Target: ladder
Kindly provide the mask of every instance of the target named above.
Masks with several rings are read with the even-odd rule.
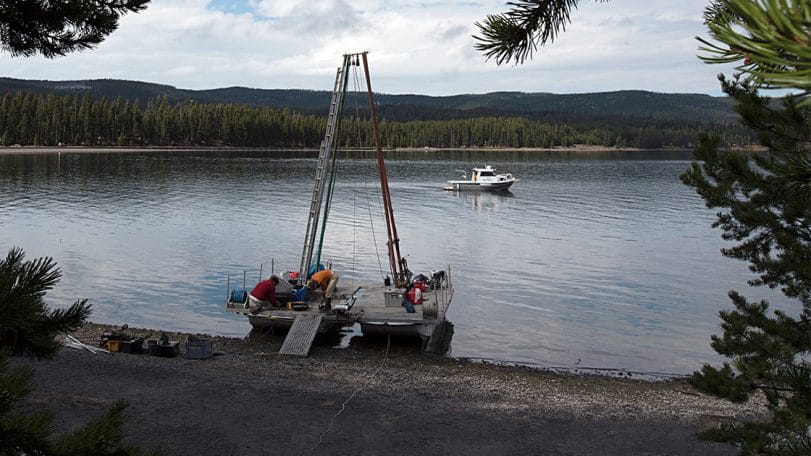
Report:
[[[311,205],[309,211],[305,238],[299,270],[299,277],[302,282],[306,281],[313,255],[314,246],[317,233],[328,169],[333,157],[335,141],[335,134],[339,121],[346,90],[347,76],[351,59],[350,55],[345,55],[342,67],[338,68],[327,121],[325,136],[321,143],[319,153],[314,186],[312,194]]]

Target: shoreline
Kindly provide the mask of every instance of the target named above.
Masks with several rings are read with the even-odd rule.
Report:
[[[165,146],[143,147],[125,147],[65,146],[0,146],[0,155],[56,154],[65,153],[127,153],[158,152],[162,153],[209,152],[213,153],[255,151],[318,153],[318,148],[294,148],[274,147],[260,148],[238,147],[171,147]],[[491,152],[495,154],[503,153],[595,153],[637,152],[660,153],[691,151],[695,148],[668,147],[653,149],[648,149],[625,147],[618,148],[601,146],[576,145],[569,147],[535,148],[526,147],[520,148],[498,147],[467,147],[445,148],[426,147],[420,148],[387,148],[382,150],[386,153],[399,152],[415,153],[420,152],[430,153],[443,152]],[[719,150],[755,153],[767,152],[767,149],[761,146],[750,145],[737,148],[723,148]],[[346,152],[361,151],[373,151],[373,148],[341,149]]]
[[[284,337],[266,335],[243,338],[213,337],[215,357],[203,360],[116,353],[95,355],[88,351],[64,347],[53,360],[31,361],[38,387],[23,403],[23,411],[47,409],[55,415],[59,432],[67,432],[107,410],[118,398],[130,401],[127,441],[145,448],[163,444],[171,454],[414,454],[415,450],[431,454],[485,455],[494,454],[735,454],[735,447],[699,441],[694,432],[723,420],[765,416],[763,404],[733,404],[701,394],[683,380],[653,382],[588,375],[563,374],[525,367],[488,364],[419,353],[418,347],[384,342],[339,350],[316,344],[307,358],[277,355]],[[121,327],[89,323],[72,334],[79,340],[95,347],[101,335]],[[160,330],[125,328],[125,334],[158,338]],[[171,340],[181,340],[189,334],[167,333]],[[28,360],[12,358],[13,365]]]
[[[285,338],[285,334],[260,333],[252,332],[244,338],[146,328],[87,322],[83,326],[69,335],[92,347],[97,347],[102,335],[117,332],[145,340],[143,346],[146,350],[146,340],[157,339],[164,333],[170,340],[179,342],[180,352],[175,359],[190,362],[199,361],[184,359],[184,343],[191,337],[212,340],[214,356],[209,359],[228,358],[274,357],[292,366],[310,360],[319,363],[354,364],[366,364],[370,361],[380,361],[381,356],[398,356],[404,368],[422,367],[424,362],[443,368],[451,366],[471,372],[511,374],[518,376],[530,376],[556,379],[561,382],[571,381],[577,383],[599,385],[613,385],[619,388],[682,391],[701,399],[692,405],[711,408],[716,411],[726,410],[735,416],[764,413],[768,410],[761,403],[747,404],[735,404],[718,399],[695,390],[687,381],[687,376],[671,374],[651,375],[606,375],[596,372],[602,370],[640,374],[633,372],[608,369],[587,368],[573,370],[466,357],[455,357],[421,352],[419,340],[406,338],[364,337],[359,343],[340,348],[324,342],[324,336],[318,335],[307,357],[284,356],[277,353]],[[108,355],[138,358],[149,356],[144,354],[111,353]],[[698,409],[684,409],[684,416],[694,416]],[[168,360],[173,358],[154,358]]]
[[[257,151],[306,152],[318,152],[318,148],[293,148],[275,147],[259,148],[225,147],[107,147],[82,146],[20,146],[16,147],[0,147],[0,154],[43,154],[68,153],[127,153],[150,152],[220,152]],[[643,151],[660,152],[690,150],[681,148],[644,149],[634,148],[619,148],[596,146],[577,145],[570,147],[536,148],[478,147],[439,148],[432,147],[414,148],[386,148],[383,152],[432,152],[447,151],[460,152],[464,151],[471,152],[567,152],[616,152],[625,151],[636,152]],[[349,149],[341,148],[345,151],[373,151],[373,148],[353,148]]]

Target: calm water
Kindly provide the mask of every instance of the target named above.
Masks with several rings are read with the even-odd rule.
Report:
[[[726,291],[737,288],[752,297],[776,297],[763,290],[748,291],[746,264],[721,257],[720,233],[710,228],[714,215],[677,177],[689,165],[689,153],[659,152],[536,155],[524,153],[500,153],[489,157],[473,151],[400,154],[387,162],[401,248],[415,274],[450,266],[457,291],[448,316],[456,324],[452,356],[483,358],[548,366],[608,368],[650,372],[689,373],[703,362],[720,360],[709,347],[709,335],[719,332],[718,310],[730,306]],[[275,270],[298,269],[315,164],[314,154],[299,152],[198,152],[105,154],[0,155],[0,247],[22,246],[29,259],[52,255],[64,273],[62,281],[46,298],[53,307],[89,297],[94,309],[91,321],[235,336],[248,334],[248,322],[223,311],[227,274],[240,284],[247,268],[249,287],[257,280],[260,263],[267,272],[275,259]],[[341,272],[343,288],[381,277],[379,264],[387,265],[375,162],[359,154],[342,160],[324,253]],[[443,182],[484,161],[521,179],[508,195],[451,193],[440,189]],[[378,233],[370,236],[370,219]]]

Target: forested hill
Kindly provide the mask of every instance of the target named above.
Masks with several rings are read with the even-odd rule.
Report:
[[[693,123],[721,125],[736,125],[736,116],[728,99],[698,94],[668,94],[642,91],[629,90],[612,92],[560,95],[548,93],[499,92],[484,94],[466,94],[449,96],[403,95],[376,94],[375,99],[380,107],[380,117],[395,121],[424,120],[442,120],[498,116],[573,123],[591,123],[602,118],[625,119],[631,123],[638,119],[672,122],[687,121]],[[256,89],[237,87],[206,90],[188,90],[152,83],[107,79],[76,81],[47,81],[0,78],[0,94],[22,91],[41,94],[78,95],[137,101],[144,107],[149,101],[165,96],[171,104],[187,101],[242,104],[251,106],[285,108],[306,114],[325,115],[332,92],[324,91],[285,89]]]
[[[0,145],[189,146],[220,147],[318,147],[323,136],[331,93],[326,91],[248,89],[239,87],[195,91],[142,82],[111,80],[67,81],[35,81],[0,78]],[[381,131],[386,147],[440,147],[536,148],[567,147],[578,144],[623,148],[693,147],[701,133],[713,133],[720,137],[722,144],[733,147],[755,142],[752,134],[739,125],[727,99],[691,94],[663,94],[640,91],[617,92],[569,95],[505,92],[434,97],[421,95],[375,95]],[[371,147],[372,141],[368,119],[368,97],[354,91],[345,101],[344,118],[358,124],[339,141],[348,147]]]

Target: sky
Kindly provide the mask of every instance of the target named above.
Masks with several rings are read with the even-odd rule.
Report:
[[[503,91],[566,93],[585,93],[637,89],[668,93],[701,93],[721,96],[717,75],[734,73],[732,65],[708,65],[698,59],[698,36],[707,36],[701,15],[709,0],[612,0],[608,3],[582,0],[566,29],[553,44],[538,49],[530,62],[497,66],[474,49],[475,23],[490,14],[507,11],[506,1],[403,0],[153,0],[145,11],[122,17],[119,28],[96,48],[53,59],[16,57],[0,52],[0,76],[24,79],[71,80],[111,78],[165,84],[184,89],[209,89],[238,86],[265,89],[302,89],[331,90],[343,53],[367,51],[374,92],[393,94],[451,95]]]

